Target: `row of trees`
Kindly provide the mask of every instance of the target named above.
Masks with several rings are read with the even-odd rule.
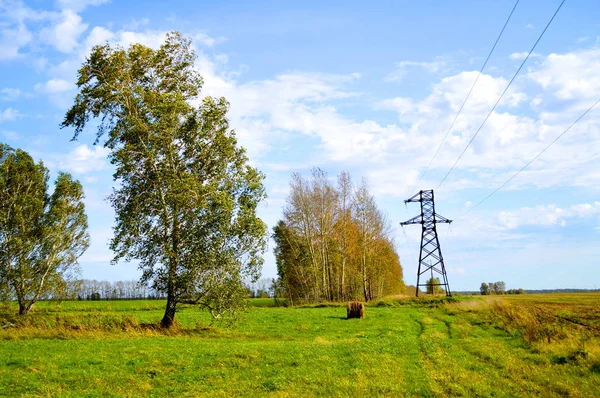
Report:
[[[150,286],[135,280],[115,281],[79,279],[70,278],[66,280],[63,279],[62,287],[58,289],[50,287],[42,290],[38,298],[40,300],[125,300],[148,299],[163,299],[167,297],[164,292],[155,290]],[[275,280],[272,278],[262,278],[255,282],[248,282],[244,285],[247,293],[245,297],[254,298],[259,298],[273,297],[274,293]],[[16,295],[6,295],[2,299],[12,300],[16,299]]]
[[[490,295],[495,294],[493,295],[510,294],[523,294],[526,292],[522,288],[516,289],[512,289],[506,290],[506,284],[502,281],[497,281],[499,282],[482,283],[480,287],[480,291],[481,295]]]
[[[133,280],[109,282],[110,281],[85,280],[72,281],[69,285],[69,294],[67,298],[83,300],[128,299],[143,299],[164,298],[164,293],[153,289],[149,286]]]
[[[483,282],[480,287],[480,291],[482,295],[487,295],[494,294],[498,295],[501,294],[505,294],[506,289],[506,285],[504,281],[499,281],[497,282],[493,282],[487,283]]]
[[[355,187],[349,174],[343,171],[334,184],[323,170],[315,168],[309,181],[298,174],[293,174],[290,186],[290,191],[283,217],[274,228],[275,252],[278,274],[277,293],[294,301],[308,302],[359,299],[367,301],[386,295],[403,292],[402,268],[391,237],[389,221],[378,208],[365,180]]]

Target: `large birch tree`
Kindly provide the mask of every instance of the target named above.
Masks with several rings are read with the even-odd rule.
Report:
[[[242,305],[245,294],[243,280],[257,280],[263,260],[261,256],[266,247],[266,226],[256,215],[257,204],[265,197],[262,174],[249,165],[244,149],[239,146],[227,120],[228,102],[223,98],[200,97],[202,79],[195,67],[195,55],[190,41],[172,31],[157,51],[137,43],[126,49],[108,44],[95,47],[79,71],[77,84],[79,91],[72,107],[65,116],[62,127],[74,127],[76,139],[92,119],[100,120],[96,140],[111,150],[109,157],[116,170],[114,176],[116,184],[110,201],[116,212],[115,234],[110,244],[115,254],[114,260],[138,260],[143,273],[142,282],[152,281],[155,289],[166,292],[167,302],[161,325],[169,328],[173,323],[178,302],[196,303],[210,310],[215,318]]]

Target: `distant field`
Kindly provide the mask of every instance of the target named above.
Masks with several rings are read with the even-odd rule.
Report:
[[[176,315],[180,325],[175,331],[163,332],[152,327],[161,318],[164,301],[120,301],[41,303],[25,322],[13,315],[15,308],[5,308],[0,321],[0,361],[0,396],[278,396],[545,396],[598,396],[600,388],[600,294],[554,294],[475,298],[446,303],[436,300],[393,299],[373,304],[366,309],[366,319],[346,320],[343,306],[271,307],[272,299],[256,299],[235,325],[212,323],[208,315],[193,308],[184,308]]]

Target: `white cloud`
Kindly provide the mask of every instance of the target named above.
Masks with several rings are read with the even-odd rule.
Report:
[[[248,148],[252,159],[264,157],[272,150],[287,147],[287,140],[299,133],[316,138],[320,144],[307,161],[320,163],[329,162],[358,165],[371,180],[377,194],[403,197],[421,174],[419,168],[427,164],[479,72],[463,72],[441,79],[426,98],[420,101],[410,98],[398,97],[378,102],[375,107],[381,110],[393,110],[399,114],[399,124],[382,125],[374,120],[354,119],[342,114],[335,104],[358,95],[347,89],[358,75],[334,75],[290,73],[267,80],[239,84],[235,75],[219,72],[220,62],[201,53],[197,66],[205,79],[204,94],[225,96],[231,103],[231,124],[236,130],[242,144]],[[577,107],[547,111],[541,94],[531,100],[522,83],[528,76],[515,82],[457,167],[456,172],[468,173],[466,177],[453,176],[445,185],[447,190],[457,191],[470,187],[496,187],[562,131],[577,115]],[[571,132],[579,138],[571,142],[566,136],[506,189],[515,189],[530,185],[541,186],[572,185],[593,186],[600,182],[600,171],[593,177],[594,169],[586,165],[574,165],[584,159],[595,159],[591,143],[600,140],[600,131],[590,118],[588,123],[581,122]],[[506,86],[507,79],[483,74],[453,130],[431,170],[448,169]],[[523,112],[523,105],[534,105],[537,113]],[[433,186],[439,181],[423,181]]]
[[[137,30],[142,27],[147,26],[150,22],[151,21],[147,18],[143,18],[139,19],[135,19],[128,23],[124,25],[124,30]]]
[[[441,112],[451,111],[455,113],[459,109],[472,85],[479,73],[475,71],[466,71],[454,75],[442,78],[440,82],[435,84],[431,93],[426,99],[414,104],[412,99],[399,97],[378,102],[378,108],[398,111],[402,116],[414,112],[415,116],[420,117],[427,115],[431,117],[439,117]],[[464,111],[473,113],[488,110],[492,107],[504,89],[508,81],[503,78],[482,74],[479,78],[478,82],[469,99]],[[504,96],[502,104],[515,107],[527,98],[526,94],[517,90],[512,90]]]
[[[165,31],[155,31],[150,30],[142,32],[126,31],[121,31],[116,33],[112,41],[113,41],[122,46],[127,47],[132,44],[137,43],[153,48],[157,48],[164,42],[167,32]]]
[[[0,61],[15,59],[21,55],[19,51],[21,48],[30,43],[32,36],[31,32],[27,28],[24,23],[20,23],[15,26],[9,28],[5,27],[0,30]]]
[[[527,51],[523,51],[525,52],[519,52],[511,53],[509,56],[510,59],[517,60],[524,60],[527,56],[529,52]],[[541,57],[541,55],[535,52],[530,54],[528,59]]]
[[[23,116],[22,115],[19,111],[11,107],[10,107],[3,110],[4,111],[0,110],[0,122],[13,121],[14,121],[18,119]]]
[[[84,44],[83,54],[90,54],[91,48],[97,45],[101,45],[113,39],[115,35],[113,32],[105,28],[99,26],[95,26],[90,32],[86,38]]]
[[[396,112],[400,115],[404,115],[415,111],[415,104],[411,98],[396,97],[391,99],[384,100],[375,105],[375,109],[392,110]]]
[[[566,226],[568,218],[582,218],[594,214],[600,214],[600,202],[595,202],[591,204],[587,203],[572,205],[571,207],[563,209],[555,205],[542,205],[534,207],[523,207],[516,211],[503,211],[499,213],[497,217],[499,225],[507,229],[515,229],[524,226],[553,226],[555,225]]]
[[[400,68],[411,67],[415,67],[422,68],[430,72],[437,72],[441,70],[446,64],[446,62],[440,59],[438,60],[429,62],[407,61],[402,61],[396,64]]]
[[[469,187],[481,187],[496,188],[569,126],[596,98],[583,96],[600,92],[599,74],[600,50],[593,49],[548,56],[531,67],[528,74],[516,80],[444,185],[444,191],[454,192]],[[420,101],[402,97],[392,98],[378,102],[376,108],[397,111],[399,122],[409,137],[402,147],[386,148],[384,156],[398,171],[425,167],[442,139],[472,84],[478,72],[463,72],[456,75],[446,77],[434,85],[430,95]],[[590,113],[539,159],[515,179],[506,189],[520,189],[526,187],[579,186],[596,190],[600,183],[600,160],[597,155],[597,144],[600,140],[600,114],[599,109]],[[449,169],[481,123],[507,84],[504,78],[484,74],[480,78],[462,113],[435,160],[429,174]],[[379,183],[389,187],[397,184],[398,173],[388,169]],[[552,97],[565,96],[571,94],[569,103],[553,101]],[[588,94],[578,89],[584,86],[588,82]],[[372,163],[367,160],[364,167]]]
[[[66,155],[54,155],[54,157],[57,161],[59,168],[78,174],[83,174],[106,169],[107,165],[106,158],[110,151],[110,150],[100,146],[89,147],[85,144],[83,144],[78,146]]]
[[[545,58],[539,69],[529,73],[527,76],[540,85],[543,89],[551,92],[555,97],[563,100],[580,99],[596,99],[600,90],[600,52],[600,48],[591,48],[593,49],[579,50],[563,54],[551,54]]]
[[[111,0],[57,0],[57,4],[59,8],[79,12],[83,10],[89,6],[96,6],[108,3]]]
[[[359,94],[340,88],[360,78],[360,74],[335,75],[311,73],[291,73],[279,75],[272,79],[239,84],[228,75],[217,72],[217,63],[200,53],[197,66],[205,81],[203,95],[225,96],[231,104],[230,113],[231,126],[235,129],[241,144],[247,148],[252,158],[258,158],[266,155],[269,150],[275,147],[289,134],[297,133],[320,137],[325,147],[334,149],[336,154],[342,154],[342,147],[354,146],[352,136],[361,133],[357,130],[347,131],[350,127],[346,121],[341,125],[337,124],[339,116],[329,102],[354,97]],[[342,142],[335,142],[334,134],[343,135],[349,133]],[[350,157],[357,149],[347,153]]]
[[[397,82],[403,80],[409,69],[413,68],[417,68],[422,69],[430,73],[436,73],[441,71],[447,66],[447,62],[441,58],[439,58],[434,61],[429,62],[407,61],[401,61],[396,64],[396,70],[388,75],[384,80],[392,82]]]
[[[79,15],[71,9],[64,9],[55,24],[41,30],[40,35],[41,40],[46,43],[53,46],[59,51],[63,53],[71,53],[78,45],[78,40],[80,35],[87,30],[88,25],[83,22],[81,16]]]
[[[2,136],[6,139],[12,141],[17,141],[20,139],[20,135],[13,131],[1,131]]]
[[[581,37],[576,40],[576,43],[581,43],[585,42],[589,40],[589,37],[587,36],[583,37]]]
[[[583,204],[579,204],[571,206],[570,210],[573,215],[579,217],[583,217],[588,216],[594,214],[600,213],[600,202],[595,202],[592,204],[587,203]]]
[[[528,24],[527,23],[526,28],[531,29],[535,28],[534,27],[534,25],[532,24]]]
[[[4,88],[0,90],[0,99],[4,101],[12,101],[16,100],[21,97],[22,93],[21,89],[15,88]]]
[[[38,92],[48,94],[54,94],[72,90],[75,89],[75,85],[65,80],[59,79],[51,79],[44,83],[36,84],[35,89]]]
[[[191,36],[191,40],[192,39],[194,44],[201,44],[207,47],[211,47],[218,43],[224,42],[225,38],[221,37],[215,38],[208,35],[204,33],[196,33]]]
[[[395,167],[371,167],[365,174],[371,185],[371,189],[376,197],[392,197],[405,198],[415,193],[409,191],[417,182],[421,174],[419,171],[413,168],[403,168],[403,172],[399,172]],[[428,181],[424,181],[422,185],[426,185]]]

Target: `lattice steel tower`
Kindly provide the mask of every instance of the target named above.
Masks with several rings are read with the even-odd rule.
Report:
[[[407,200],[405,200],[405,204],[411,202],[421,202],[421,214],[408,220],[399,224],[403,226],[413,224],[422,224],[421,249],[420,247],[419,264],[417,274],[416,296],[419,296],[419,287],[423,286],[427,287],[427,283],[420,283],[421,276],[430,270],[432,279],[434,271],[442,275],[442,281],[434,286],[444,286],[447,297],[452,295],[449,286],[439,241],[436,226],[437,223],[451,223],[452,221],[441,216],[435,212],[434,195],[433,190],[421,190],[420,192]]]

